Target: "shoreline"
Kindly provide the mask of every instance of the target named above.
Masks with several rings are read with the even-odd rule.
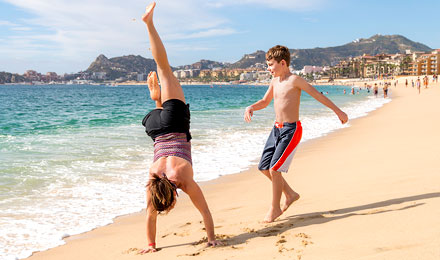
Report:
[[[242,257],[266,255],[276,253],[277,259],[287,258],[288,253],[317,260],[323,249],[315,245],[326,240],[326,234],[311,226],[326,226],[326,218],[338,218],[337,212],[319,212],[330,205],[319,203],[320,198],[325,201],[327,194],[321,190],[330,191],[326,186],[313,187],[312,176],[307,176],[306,172],[325,179],[324,183],[335,183],[331,177],[320,175],[319,165],[309,165],[315,156],[338,170],[338,158],[334,152],[334,146],[337,141],[349,145],[358,141],[359,135],[353,136],[353,132],[361,133],[361,136],[371,134],[369,127],[372,121],[385,122],[383,114],[389,115],[391,110],[396,110],[396,100],[400,105],[397,110],[402,109],[402,101],[414,100],[415,89],[411,100],[406,92],[411,91],[411,86],[405,91],[397,92],[393,97],[393,102],[371,112],[366,116],[350,121],[350,127],[339,129],[321,137],[310,140],[300,146],[291,167],[291,172],[285,176],[289,183],[302,194],[303,198],[292,206],[278,221],[272,224],[262,224],[258,222],[263,218],[269,202],[267,198],[270,194],[269,183],[257,171],[255,166],[246,171],[221,177],[201,184],[212,212],[217,229],[217,233],[222,235],[229,246],[205,250],[200,244],[190,245],[205,236],[198,221],[200,217],[197,211],[191,206],[187,196],[183,192],[176,207],[169,215],[159,217],[157,242],[159,246],[164,245],[163,251],[147,256],[154,259],[172,256],[192,257],[198,256],[222,259],[231,253]],[[113,224],[97,228],[88,232],[66,238],[66,244],[49,250],[35,253],[29,259],[70,259],[92,259],[96,257],[108,259],[139,259],[129,248],[140,248],[145,242],[145,234],[144,211],[115,218]],[[343,208],[353,204],[353,199],[343,199],[344,193],[336,195],[336,203],[331,203],[331,208]],[[357,162],[359,157],[363,164],[365,159],[360,155],[362,151],[355,149],[341,154],[351,155],[351,160]],[[369,194],[378,201],[387,202],[387,194]],[[364,217],[380,215],[381,211],[375,213],[348,211]],[[100,249],[110,250],[105,257],[99,253],[92,253],[96,246]],[[365,204],[361,211],[369,209],[366,196],[356,197]],[[385,203],[384,210],[398,213],[399,209],[385,209],[389,207],[395,207],[393,203]],[[375,142],[387,142],[381,135],[374,137]],[[375,180],[363,177],[368,183],[380,186]],[[330,251],[337,256],[337,245],[346,247],[347,244],[336,244],[336,248]],[[354,255],[344,251],[346,255],[340,259],[348,259]],[[436,198],[434,194],[426,193],[425,199]],[[231,215],[241,215],[240,219],[230,219]],[[287,241],[278,243],[282,236],[288,237]],[[368,144],[369,139],[361,144],[372,149]],[[311,223],[297,227],[301,221]],[[383,250],[384,253],[395,252],[397,250]],[[438,88],[426,90],[438,93]],[[342,229],[344,233],[349,232],[344,225]],[[269,243],[274,246],[257,247]],[[405,200],[409,202],[417,200],[414,198]],[[351,169],[357,169],[356,165],[351,165]],[[356,191],[350,190],[352,194],[356,195]],[[291,215],[298,210],[300,214]],[[364,185],[362,191],[368,191]],[[373,131],[377,134],[377,126]],[[401,152],[393,151],[401,156]],[[375,160],[383,161],[383,157]],[[243,187],[247,194],[242,193]],[[294,174],[297,180],[293,182]],[[336,221],[330,221],[331,226]],[[290,250],[291,247],[300,249]],[[399,91],[403,82],[399,84]],[[307,243],[306,247],[300,243]],[[316,214],[309,212],[318,211]],[[434,189],[426,189],[427,192]],[[219,256],[220,251],[223,257]],[[363,130],[358,128],[368,128]],[[241,195],[238,199],[237,194]]]

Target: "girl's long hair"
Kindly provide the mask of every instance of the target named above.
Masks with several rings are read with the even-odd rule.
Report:
[[[158,175],[154,174],[147,185],[151,200],[152,205],[157,212],[168,212],[173,205],[176,199],[174,194],[176,187],[166,176],[160,177]]]

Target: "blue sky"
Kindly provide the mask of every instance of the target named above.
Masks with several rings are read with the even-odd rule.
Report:
[[[358,38],[368,38],[375,34],[400,34],[414,41],[423,43],[432,48],[440,48],[440,14],[440,0],[421,0],[417,1],[371,0],[367,1],[355,0],[222,0],[158,0],[154,17],[156,25],[167,49],[171,65],[176,66],[194,63],[202,59],[229,62],[238,61],[243,55],[260,50],[266,50],[276,44],[282,44],[292,48],[306,48],[338,46],[352,41]],[[151,58],[148,48],[149,44],[145,27],[140,19],[149,1],[130,0],[0,0],[0,70],[21,74],[30,69],[45,73],[51,70],[60,74],[85,70],[99,54],[104,54],[109,58],[119,56],[133,54]]]

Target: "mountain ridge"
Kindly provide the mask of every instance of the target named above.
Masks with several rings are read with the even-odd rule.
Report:
[[[403,53],[407,50],[416,51],[429,52],[433,50],[424,44],[412,41],[405,37],[400,35],[382,35],[376,34],[369,38],[361,38],[340,46],[328,47],[318,47],[310,49],[290,49],[291,55],[291,65],[296,69],[302,69],[305,65],[324,66],[331,66],[337,64],[340,60],[365,54],[374,55],[385,53],[390,54],[399,53]],[[156,69],[156,64],[153,59],[145,58],[139,55],[131,55],[109,58],[102,54],[91,63],[86,72],[106,72],[106,77],[113,80],[122,77],[129,79],[135,79],[135,73],[148,73]],[[199,70],[216,68],[243,69],[251,67],[258,63],[265,64],[265,51],[257,50],[256,52],[244,55],[241,59],[233,63],[227,63],[203,59],[192,64],[180,66],[172,70],[181,69],[199,69]]]

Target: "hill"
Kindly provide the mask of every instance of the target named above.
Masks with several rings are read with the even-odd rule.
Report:
[[[116,57],[108,59],[105,55],[101,54],[91,64],[86,71],[90,73],[97,72],[106,72],[106,77],[111,80],[123,77],[129,79],[136,79],[134,74],[141,73],[148,73],[151,71],[156,70],[156,64],[154,60],[145,58],[139,55],[131,55],[119,57]]]
[[[7,72],[0,72],[0,84],[11,83],[22,83],[26,82],[26,79],[22,76],[20,75]]]
[[[199,62],[194,63],[190,65],[185,65],[177,67],[177,69],[197,69],[201,70],[205,69],[222,68],[228,67],[229,65],[228,63],[224,63],[215,61],[201,59]]]
[[[374,55],[384,53],[392,54],[397,53],[405,53],[406,50],[428,52],[432,51],[432,49],[425,45],[417,42],[414,42],[401,35],[375,35],[367,39],[359,39],[341,46],[323,48],[303,49],[290,49],[291,53],[291,63],[295,69],[301,69],[304,65],[327,66],[335,65],[340,60],[350,57],[359,56],[365,54]],[[233,68],[246,68],[255,63],[265,63],[265,56],[263,51],[257,51],[255,53],[244,55],[242,59],[230,65]]]

